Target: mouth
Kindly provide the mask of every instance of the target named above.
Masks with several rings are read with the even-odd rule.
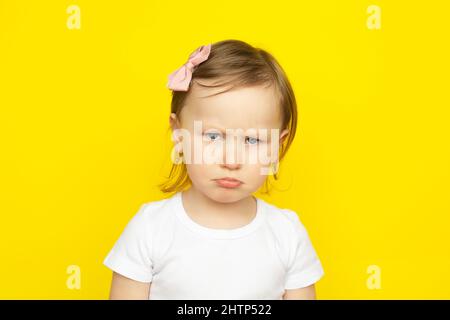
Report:
[[[232,178],[228,177],[223,177],[225,178],[214,179],[216,182],[220,187],[229,188],[236,188],[240,186],[243,182],[237,179]]]

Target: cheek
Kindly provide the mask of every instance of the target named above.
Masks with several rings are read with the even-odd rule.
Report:
[[[200,181],[200,180],[205,178],[205,171],[202,164],[186,164],[187,173],[188,173],[190,179],[195,182],[196,181]]]
[[[224,144],[220,142],[203,142],[202,148],[199,148],[199,149],[202,155],[203,163],[208,164],[219,164],[223,162],[224,160]]]
[[[186,161],[190,164],[202,165],[207,165],[215,163],[220,163],[223,159],[223,155],[225,151],[223,142],[216,142],[208,141],[201,136],[200,134],[196,135],[192,134],[190,139],[185,139],[183,145],[183,149],[185,152],[185,156]]]
[[[186,164],[187,173],[191,181],[198,186],[207,186],[213,178],[217,178],[217,173],[219,170],[216,164]]]
[[[264,175],[264,170],[262,169],[266,166],[258,164],[254,164],[256,165],[250,165],[246,166],[246,170],[245,174],[247,178],[248,179],[255,185],[259,185],[263,183],[266,179],[268,175]]]
[[[246,153],[246,163],[253,165],[262,166],[268,166],[271,162],[275,162],[278,156],[278,144],[262,143],[257,146],[248,146]]]

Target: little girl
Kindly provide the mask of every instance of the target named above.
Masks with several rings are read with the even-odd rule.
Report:
[[[315,284],[324,274],[323,268],[305,229],[296,212],[278,207],[252,195],[273,175],[277,180],[277,167],[293,140],[296,128],[297,108],[293,90],[282,68],[271,54],[241,41],[227,40],[200,47],[191,54],[187,62],[169,76],[168,88],[172,90],[171,114],[169,120],[175,144],[172,169],[168,181],[160,185],[161,191],[173,194],[168,198],[143,204],[129,222],[120,237],[104,260],[104,264],[114,271],[109,299],[315,299]]]

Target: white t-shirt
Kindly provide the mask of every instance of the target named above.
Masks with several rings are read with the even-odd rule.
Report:
[[[303,225],[294,211],[287,209],[281,209],[257,197],[257,214],[250,223],[242,227],[233,229],[215,229],[202,226],[191,219],[184,208],[180,191],[169,198],[143,204],[127,225],[119,238],[103,262],[107,267],[124,276],[137,281],[151,283],[149,299],[229,299],[282,299],[285,290],[305,287],[318,281],[324,274],[323,268]]]

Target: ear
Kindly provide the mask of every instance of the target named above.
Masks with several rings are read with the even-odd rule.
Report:
[[[169,117],[169,123],[172,130],[173,132],[176,129],[180,128],[180,125],[179,120],[176,114],[175,113],[171,113]]]
[[[181,127],[179,119],[175,113],[171,113],[169,117],[169,121],[172,132],[172,140],[174,144],[175,151],[179,153],[183,151],[182,142],[183,137],[179,135],[179,132],[177,133],[178,130],[182,130]]]
[[[286,129],[285,130],[284,129],[280,135],[280,136],[279,141],[281,145],[288,136],[289,130],[290,129]]]

